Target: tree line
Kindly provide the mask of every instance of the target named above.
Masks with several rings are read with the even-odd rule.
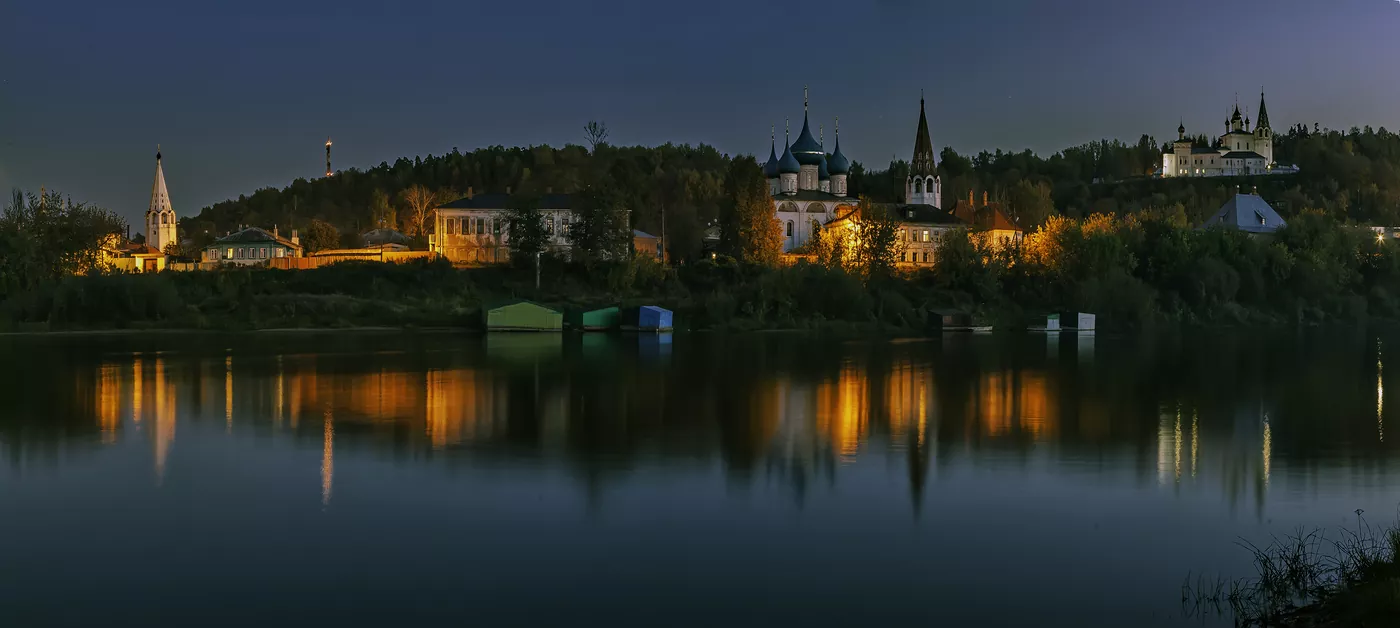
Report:
[[[382,163],[366,170],[351,168],[322,179],[297,179],[283,189],[267,188],[210,206],[181,221],[181,232],[200,245],[241,225],[287,225],[307,229],[314,219],[336,229],[341,246],[353,246],[355,234],[377,227],[393,227],[413,236],[425,236],[432,227],[432,208],[469,193],[510,192],[526,196],[599,190],[630,215],[630,227],[660,236],[664,225],[669,258],[681,262],[700,257],[704,235],[739,203],[734,184],[736,164],[759,167],[750,157],[725,155],[709,145],[616,146],[606,143],[606,126],[594,125],[587,135],[592,148],[576,145],[484,148]],[[1083,218],[1096,213],[1120,215],[1179,207],[1186,221],[1199,224],[1240,188],[1258,191],[1286,217],[1307,208],[1319,209],[1341,221],[1400,225],[1400,136],[1383,128],[1341,131],[1298,125],[1275,136],[1276,161],[1300,166],[1300,174],[1248,178],[1154,179],[1165,146],[1146,134],[1133,143],[1107,139],[1069,148],[1044,158],[1031,152],[992,151],[967,156],[945,147],[939,157],[945,205],[984,194],[1028,230],[1055,216]],[[854,162],[850,177],[850,192],[884,203],[902,202],[909,164],[896,159],[879,171]]]

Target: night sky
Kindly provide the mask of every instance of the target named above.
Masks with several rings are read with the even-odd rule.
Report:
[[[1173,137],[1180,118],[1190,132],[1219,133],[1236,97],[1254,113],[1261,87],[1267,90],[1271,122],[1279,131],[1297,122],[1400,128],[1400,4],[1393,0],[1128,0],[808,1],[402,3],[356,0],[322,2],[246,0],[209,9],[196,2],[3,1],[0,11],[0,189],[48,187],[114,209],[138,226],[149,199],[156,143],[162,144],[171,199],[182,217],[213,202],[322,173],[324,138],[333,137],[335,168],[368,167],[396,158],[492,145],[584,143],[581,126],[591,118],[608,122],[614,144],[708,143],[725,152],[767,155],[769,127],[790,116],[800,129],[803,85],[810,84],[812,124],[825,123],[830,150],[832,120],[840,115],[844,153],[876,169],[911,153],[920,89],[926,90],[933,142],[965,153],[988,149],[1052,151],[1099,138]]]

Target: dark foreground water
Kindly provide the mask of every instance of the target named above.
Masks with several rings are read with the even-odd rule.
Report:
[[[1075,338],[952,336],[930,341],[844,342],[803,335],[691,336],[678,338],[285,334],[131,337],[0,337],[0,619],[5,626],[807,625],[1146,626],[1218,625],[1226,620],[1182,618],[1179,589],[1188,572],[1248,575],[1249,556],[1234,544],[1308,527],[1348,525],[1359,507],[1376,523],[1392,522],[1400,496],[1400,425],[1384,402],[1391,350],[1400,376],[1400,336],[1350,333]]]

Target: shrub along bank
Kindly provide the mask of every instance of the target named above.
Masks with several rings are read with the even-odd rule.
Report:
[[[546,258],[537,290],[533,266],[458,269],[443,261],[390,264],[347,262],[311,270],[227,269],[215,271],[70,276],[9,294],[0,306],[0,327],[8,331],[141,328],[244,329],[374,326],[478,328],[482,307],[510,299],[528,299],[552,306],[652,303],[675,310],[680,329],[800,329],[835,325],[898,330],[922,330],[931,312],[950,309],[968,310],[989,323],[1021,327],[1049,311],[1076,310],[1098,313],[1101,326],[1127,328],[1163,324],[1290,324],[1400,317],[1400,242],[1381,242],[1368,230],[1340,225],[1319,214],[1303,213],[1272,237],[1262,238],[1225,230],[1193,230],[1168,217],[1140,214],[1125,220],[1099,215],[1080,221],[1054,218],[1014,250],[989,250],[964,233],[949,234],[933,267],[910,272],[879,271],[857,259],[779,267],[747,265],[722,257],[671,268],[647,259],[581,265]]]

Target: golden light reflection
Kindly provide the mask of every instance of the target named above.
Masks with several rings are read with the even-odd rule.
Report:
[[[1044,374],[1024,371],[1019,375],[1019,412],[1021,429],[1027,433],[1035,440],[1039,441],[1049,433],[1054,424],[1051,418],[1051,409],[1048,380]]]
[[[285,394],[284,385],[284,372],[282,355],[276,356],[277,374],[275,384],[275,390],[273,414],[274,424],[276,427],[280,427],[282,423]]]
[[[504,393],[493,388],[493,381],[487,372],[460,370],[431,370],[426,374],[423,415],[425,419],[424,432],[435,449],[491,436],[497,419],[505,416]],[[418,388],[405,379],[402,390],[392,393],[409,404],[416,403],[415,395]],[[564,411],[545,412],[547,417]]]
[[[231,356],[226,356],[225,363],[225,377],[224,386],[225,408],[226,432],[231,432],[233,412],[233,379],[232,360]]]
[[[1012,388],[1009,374],[1001,372],[985,373],[981,378],[979,387],[980,395],[977,401],[978,420],[983,425],[985,433],[994,437],[1009,434],[1012,423]]]
[[[868,400],[867,396],[868,384],[866,374],[860,369],[852,365],[847,365],[842,370],[836,382],[823,382],[817,389],[816,423],[819,432],[825,435],[844,463],[853,461],[867,432],[867,416]]]
[[[132,392],[132,417],[135,424],[139,425],[142,419],[143,375],[141,358],[137,357],[133,359]]]
[[[331,408],[327,405],[323,417],[323,457],[321,467],[321,494],[323,506],[328,506],[332,493],[332,485],[334,470],[333,454],[334,446],[334,435],[333,416]]]
[[[98,420],[101,436],[101,443],[110,444],[116,442],[116,433],[120,425],[121,399],[121,392],[119,368],[114,364],[104,364],[99,368],[98,388],[97,392]]]
[[[175,387],[168,383],[165,368],[165,361],[158,356],[155,361],[154,375],[155,379],[154,444],[155,469],[158,483],[162,482],[169,450],[174,441],[176,424],[175,409]]]

